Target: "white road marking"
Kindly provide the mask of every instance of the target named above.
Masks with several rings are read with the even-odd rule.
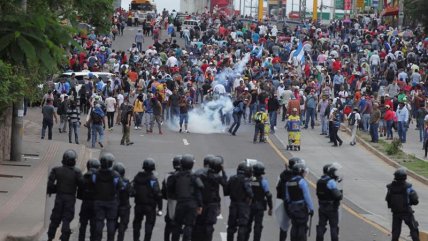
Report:
[[[227,239],[227,233],[223,232],[220,232],[220,236],[222,241],[226,241]]]
[[[39,157],[25,156],[22,157],[25,159],[32,159],[36,160],[41,159]]]
[[[187,146],[188,144],[189,146],[189,141],[188,143],[187,139],[183,139],[183,144]]]
[[[143,137],[145,135],[139,135]]]
[[[218,217],[217,215],[217,219],[223,219],[223,217],[221,213]]]

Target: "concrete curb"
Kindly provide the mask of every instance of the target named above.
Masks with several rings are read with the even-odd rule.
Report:
[[[366,149],[375,155],[388,164],[396,168],[402,167],[401,166],[401,165],[386,155],[379,151],[362,138],[357,134],[356,138],[358,143],[359,143]],[[428,185],[428,179],[410,170],[407,170],[408,175],[422,183],[426,185]],[[347,127],[343,125],[342,126],[342,127],[348,135],[351,135],[351,130]]]

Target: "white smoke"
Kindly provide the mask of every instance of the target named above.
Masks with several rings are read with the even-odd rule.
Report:
[[[217,95],[210,101],[204,103],[191,110],[189,113],[189,121],[188,128],[189,132],[203,134],[224,133],[227,126],[223,125],[220,112],[223,113],[225,119],[228,114],[230,119],[233,108],[233,104],[231,98],[228,96],[223,95],[219,96]],[[212,84],[213,88],[216,84],[221,84],[226,87],[230,82],[235,80],[238,75],[242,74],[246,65],[250,59],[250,53],[247,53],[239,62],[234,65],[232,69],[226,69],[216,75],[215,80]],[[173,122],[169,122],[168,126],[171,130],[178,131],[179,129],[179,120],[174,120]]]

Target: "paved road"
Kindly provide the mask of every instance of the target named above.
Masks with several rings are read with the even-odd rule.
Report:
[[[119,126],[107,134],[108,144],[104,151],[112,152],[116,156],[117,160],[124,163],[127,171],[126,176],[131,179],[141,168],[143,159],[150,156],[157,161],[157,171],[160,181],[171,168],[171,158],[178,153],[193,153],[197,160],[194,168],[200,168],[202,164],[202,157],[209,153],[222,155],[225,160],[226,171],[229,176],[235,174],[237,164],[246,158],[251,158],[263,161],[266,166],[267,177],[270,181],[270,187],[275,196],[274,188],[278,176],[283,169],[284,163],[282,159],[269,144],[254,144],[250,141],[253,133],[253,126],[247,125],[242,126],[237,136],[231,136],[227,134],[213,134],[205,135],[192,133],[188,134],[172,132],[164,126],[164,135],[152,134],[146,135],[142,130],[131,130],[131,138],[136,144],[127,147],[119,145],[121,134]],[[388,235],[359,218],[355,217],[355,212],[350,212],[346,210],[341,210],[341,240],[352,241],[385,241],[391,239]],[[225,197],[222,201],[222,214],[218,219],[214,240],[219,241],[227,240],[225,236],[228,212],[229,199]],[[262,240],[278,240],[279,232],[274,218],[266,215],[264,225]],[[114,48],[119,50],[129,48],[137,28],[125,29],[125,35],[119,38],[114,44]],[[163,232],[164,224],[163,217],[159,217],[154,230],[153,241],[163,240]],[[125,240],[132,240],[132,229],[133,211],[131,219]],[[312,236],[308,240],[315,240],[315,227],[318,219],[315,215],[311,232]],[[72,240],[77,240],[77,232],[73,232]],[[86,136],[86,130],[82,128],[82,137]],[[153,42],[146,39],[145,47]],[[76,218],[79,210],[76,208]],[[330,240],[327,234],[325,240]],[[360,213],[358,207],[353,206]],[[279,143],[275,138],[274,142]]]

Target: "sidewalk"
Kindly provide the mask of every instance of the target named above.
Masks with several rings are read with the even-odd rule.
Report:
[[[309,129],[302,131],[302,142],[301,151],[289,153],[293,156],[298,156],[305,159],[311,173],[318,177],[322,176],[322,169],[325,164],[338,162],[343,167],[340,171],[344,177],[344,181],[342,183],[346,199],[360,208],[359,214],[373,221],[390,230],[392,222],[392,215],[385,202],[386,189],[386,185],[392,181],[395,169],[384,162],[358,144],[355,146],[349,146],[350,136],[340,130],[339,135],[343,142],[342,147],[332,147],[325,136],[320,135],[319,126],[313,130]],[[428,231],[428,190],[427,186],[409,177],[408,179],[418,193],[420,202],[418,206],[414,207],[416,218],[420,224],[419,229],[422,231]],[[280,122],[280,126],[276,132],[276,137],[283,143],[281,149],[285,151],[285,146],[288,141],[288,136],[286,131],[282,126],[282,122]],[[408,229],[406,226],[403,230],[404,235],[408,233]]]
[[[422,160],[428,161],[424,156],[425,153],[422,149],[423,146],[423,142],[419,142],[419,130],[415,130],[416,126],[415,122],[414,124],[410,124],[409,129],[408,128],[406,139],[407,137],[406,143],[403,144],[402,150],[408,154],[409,154],[413,155]],[[398,137],[398,133],[394,132],[394,137]]]
[[[24,125],[24,141],[23,143],[24,155],[22,162],[12,162],[6,161],[0,162],[0,241],[7,240],[34,240],[44,231],[44,227],[49,219],[51,210],[45,210],[46,203],[46,188],[48,173],[51,168],[61,164],[62,155],[65,150],[70,149],[76,150],[78,157],[77,167],[84,168],[86,161],[92,157],[98,157],[100,151],[96,149],[90,149],[82,145],[69,144],[68,142],[56,141],[55,139],[62,139],[54,131],[54,140],[50,141],[40,139],[40,123],[35,122],[41,118],[33,118],[32,114],[36,115],[32,109],[32,113],[25,118]]]

